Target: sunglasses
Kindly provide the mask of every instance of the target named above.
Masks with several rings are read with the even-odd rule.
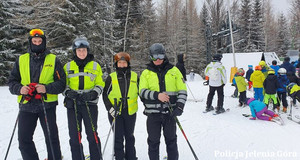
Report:
[[[85,40],[79,40],[74,42],[75,48],[85,47],[89,47],[89,42]]]
[[[44,32],[40,29],[32,29],[29,34],[30,34],[31,37],[35,37],[44,36]]]
[[[152,61],[156,61],[158,59],[162,60],[165,59],[165,55],[163,54],[154,54],[156,55],[151,55],[150,57]]]

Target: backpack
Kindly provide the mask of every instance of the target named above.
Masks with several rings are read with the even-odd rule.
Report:
[[[209,80],[216,81],[216,80],[220,80],[221,78],[221,76],[217,66],[212,66],[212,67],[209,71]]]

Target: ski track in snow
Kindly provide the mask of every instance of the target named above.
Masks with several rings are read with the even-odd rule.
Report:
[[[203,80],[196,79],[195,81],[187,83],[193,94],[197,100],[201,99],[201,102],[187,101],[183,115],[178,118],[188,139],[197,155],[199,159],[209,160],[218,159],[226,160],[241,159],[254,160],[261,159],[284,160],[282,159],[293,160],[300,160],[300,150],[299,146],[300,138],[300,125],[286,119],[286,114],[281,115],[286,124],[280,127],[277,123],[258,120],[249,120],[249,118],[241,116],[243,113],[250,114],[248,106],[244,108],[237,107],[238,103],[238,98],[230,98],[235,88],[229,84],[226,84],[225,89],[224,108],[230,108],[229,112],[218,115],[212,115],[212,113],[202,113],[205,109],[208,90],[208,86],[203,86]],[[0,128],[0,135],[2,135],[0,139],[0,159],[4,159],[7,148],[13,128],[18,112],[17,97],[10,94],[8,87],[0,87],[1,100],[0,115],[1,119]],[[136,145],[137,157],[142,160],[148,160],[147,150],[148,152],[146,124],[146,116],[142,114],[144,107],[139,100],[139,108],[135,130]],[[71,160],[71,155],[70,151],[66,109],[63,105],[63,96],[59,94],[59,104],[57,108],[57,122],[59,131],[61,150],[65,160]],[[98,131],[103,149],[110,127],[107,116],[107,112],[100,96],[99,106]],[[194,158],[188,145],[179,128],[177,126],[177,133],[179,153],[179,159],[184,160],[193,160]],[[35,143],[40,159],[44,159],[47,154],[44,136],[39,123],[39,121],[34,136]],[[17,128],[10,150],[8,157],[9,160],[17,160],[22,159],[18,148],[17,133]],[[111,159],[112,153],[112,135],[111,133],[103,159]],[[162,134],[160,149],[160,155],[161,159],[167,155],[166,150],[166,146]],[[276,157],[265,157],[254,155],[246,158],[246,153],[274,153]],[[85,133],[85,129],[83,128],[82,141],[84,148],[84,153],[88,155],[88,145]],[[253,91],[247,91],[247,97],[253,97]],[[293,153],[293,156],[280,156],[282,153]],[[217,99],[216,94],[213,101],[213,106],[216,107]],[[188,99],[193,99],[188,88]],[[294,114],[300,114],[300,110],[294,109]]]

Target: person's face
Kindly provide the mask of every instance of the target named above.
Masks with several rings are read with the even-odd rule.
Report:
[[[76,54],[78,58],[83,60],[84,59],[87,57],[88,51],[87,53],[87,48],[77,48],[76,50]]]
[[[31,41],[32,41],[32,44],[37,45],[37,46],[41,44],[43,40],[42,39],[41,37],[33,37]]]
[[[125,60],[119,60],[117,63],[118,68],[126,68],[128,65],[127,61]]]
[[[154,65],[156,65],[157,66],[162,64],[164,60],[162,59],[155,59],[157,60],[153,61]]]

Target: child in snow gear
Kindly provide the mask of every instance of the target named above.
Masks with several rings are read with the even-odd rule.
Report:
[[[179,69],[182,74],[185,81],[187,80],[186,75],[186,71],[184,62],[185,60],[186,54],[180,54],[176,56],[178,57],[177,58],[178,62],[176,63],[176,67]]]
[[[56,120],[56,107],[58,103],[58,94],[63,92],[65,85],[65,74],[59,59],[46,48],[46,37],[41,29],[32,29],[29,34],[29,46],[28,53],[22,54],[16,61],[10,75],[8,84],[11,94],[18,95],[19,111],[19,116],[18,135],[19,147],[23,160],[38,160],[39,158],[33,140],[33,135],[37,124],[37,120],[39,119],[45,136],[49,160],[61,160],[61,153]],[[45,121],[45,117],[47,118],[47,122]],[[39,95],[45,95],[42,97]],[[46,111],[46,116],[44,111]]]
[[[279,85],[277,77],[275,74],[275,71],[272,69],[271,68],[268,72],[268,76],[267,77],[264,81],[263,84],[265,90],[264,101],[264,102],[268,107],[269,101],[271,98],[273,102],[273,109],[274,111],[276,107],[279,112],[279,106],[277,100],[277,96],[276,92],[279,87]]]
[[[238,70],[236,74],[238,75],[233,79],[235,79],[236,85],[238,89],[239,94],[240,92],[239,99],[239,106],[244,106],[245,103],[246,105],[246,96],[247,84],[244,77],[243,76],[245,72],[244,72],[243,68],[242,68],[238,69]]]
[[[279,86],[277,90],[277,94],[280,101],[282,101],[283,107],[283,112],[287,113],[287,107],[288,105],[286,97],[287,96],[286,91],[287,93],[286,88],[289,83],[289,81],[286,75],[286,70],[284,68],[280,68],[278,71],[278,80]]]
[[[295,99],[299,100],[297,101],[300,102],[300,86],[295,83],[291,83],[287,86],[286,90],[287,88],[287,91],[288,95],[294,99]]]
[[[261,72],[264,74],[265,78],[268,76],[268,71],[270,68],[266,63],[266,62],[262,60],[262,61],[259,62],[259,66],[261,67]]]
[[[81,140],[82,120],[85,126],[85,130],[87,137],[89,143],[90,155],[91,160],[97,160],[102,159],[100,139],[99,139],[97,131],[98,111],[98,105],[97,107],[98,100],[99,95],[102,94],[104,83],[102,79],[102,71],[101,67],[97,62],[93,61],[94,55],[90,53],[90,49],[89,42],[84,38],[77,38],[73,41],[73,45],[72,47],[74,55],[73,60],[65,64],[64,68],[67,78],[67,86],[63,94],[65,97],[64,104],[67,109],[68,123],[70,140],[69,141],[71,147],[72,157],[73,160],[79,160],[84,159],[84,156],[82,148]]]
[[[218,102],[217,106],[216,113],[221,113],[225,112],[225,109],[223,108],[224,96],[224,87],[227,81],[225,68],[220,61],[221,61],[222,57],[222,55],[221,54],[217,54],[213,56],[213,61],[209,63],[205,69],[205,76],[208,76],[209,78],[209,93],[207,97],[207,100],[206,105],[207,103],[206,110],[204,111],[209,111],[214,110],[213,105],[212,107],[212,102],[215,92],[216,91],[217,91],[218,97]]]
[[[179,156],[178,151],[177,143],[176,126],[175,116],[179,116],[182,114],[185,103],[187,99],[187,89],[183,77],[178,68],[172,65],[169,61],[165,53],[165,50],[162,44],[156,43],[150,47],[150,56],[151,62],[147,65],[147,69],[144,70],[140,76],[139,93],[145,107],[144,114],[147,115],[148,149],[149,160],[159,160],[159,148],[161,133],[162,128],[165,139],[165,141],[167,148],[168,159],[177,160]],[[172,114],[169,109],[169,104],[173,110]]]
[[[256,120],[256,117],[261,120],[270,121],[275,117],[277,117],[279,116],[272,111],[267,109],[267,108],[266,104],[258,100],[256,100],[253,98],[247,98],[247,106],[248,104],[251,111],[252,118],[249,119],[252,120]],[[269,116],[266,116],[267,115]]]
[[[114,57],[116,72],[111,73],[106,79],[105,84],[103,95],[103,100],[105,105],[108,112],[108,117],[111,124],[115,123],[115,143],[114,147],[115,157],[116,160],[136,160],[136,153],[135,144],[134,129],[136,121],[136,113],[138,109],[138,77],[135,72],[131,71],[130,62],[130,55],[125,52],[118,52]],[[114,107],[115,105],[118,106],[117,112]],[[117,105],[114,101],[115,97],[117,100]],[[124,148],[124,137],[125,139],[125,151]]]
[[[232,81],[232,86],[236,87],[235,88],[233,95],[231,95],[231,97],[236,98],[238,97],[238,90],[236,82],[235,77],[237,77],[237,72],[234,76],[234,77]]]
[[[263,83],[265,79],[265,77],[263,73],[261,71],[261,66],[256,66],[255,69],[255,71],[251,74],[250,79],[251,82],[253,82],[254,98],[257,100],[263,101],[264,97],[263,92]]]
[[[250,77],[253,72],[253,65],[248,65],[248,69],[246,73],[246,78],[248,82],[248,89],[250,90],[251,89],[253,84],[251,80],[250,82]]]

